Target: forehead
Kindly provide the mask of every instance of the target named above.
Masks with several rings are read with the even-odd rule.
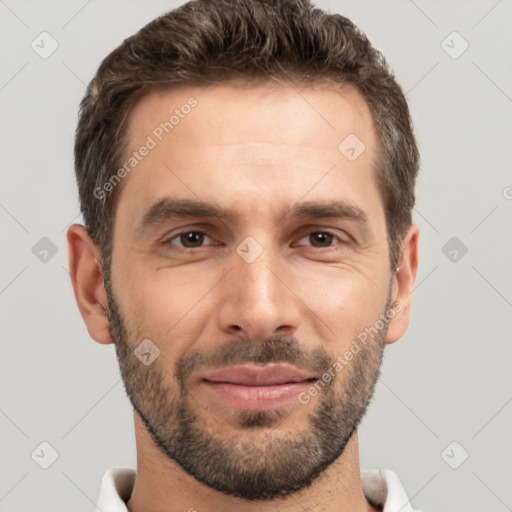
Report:
[[[298,147],[304,147],[305,142],[318,147],[323,145],[331,150],[346,132],[352,130],[371,145],[373,141],[373,120],[366,101],[356,88],[348,84],[336,87],[324,83],[287,85],[273,82],[266,82],[255,85],[244,83],[237,84],[229,82],[221,85],[179,87],[168,91],[155,91],[143,97],[133,108],[128,121],[129,142],[135,143],[149,134],[167,139],[159,142],[180,143],[185,140],[216,145],[263,143],[289,144]],[[167,122],[167,130],[162,126]],[[196,130],[200,124],[202,129]]]
[[[367,200],[379,201],[374,174],[377,157],[377,141],[369,108],[361,94],[350,85],[338,90],[324,84],[292,86],[270,82],[257,85],[226,84],[206,87],[194,86],[150,93],[135,105],[129,117],[127,160],[145,146],[152,148],[139,155],[124,179],[118,206],[119,217],[126,214],[132,227],[152,204],[166,195],[227,202],[245,208],[245,214],[267,214],[269,203],[294,203],[306,193],[311,200],[321,196],[331,200],[337,197],[351,197],[351,203]],[[245,202],[251,198],[251,212]]]

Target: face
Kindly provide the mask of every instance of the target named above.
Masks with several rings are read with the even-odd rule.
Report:
[[[338,92],[324,86],[294,88],[275,84],[240,86],[226,85],[205,88],[193,87],[147,96],[133,110],[129,123],[130,148],[127,159],[137,150],[137,161],[123,182],[115,219],[111,273],[106,274],[110,332],[114,341],[127,394],[159,450],[199,481],[224,493],[248,499],[271,499],[304,488],[340,456],[363,416],[377,380],[385,342],[392,291],[383,201],[375,178],[377,143],[370,112],[363,98],[351,87]],[[164,124],[175,113],[171,128]]]

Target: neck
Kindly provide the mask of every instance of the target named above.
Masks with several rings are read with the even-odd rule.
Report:
[[[362,490],[360,475],[357,432],[353,435],[341,456],[325,470],[310,486],[287,497],[264,501],[249,501],[225,495],[206,486],[196,480],[159,450],[136,413],[134,413],[137,454],[137,472],[133,490],[127,506],[129,512],[149,512],[197,511],[206,512],[269,512],[297,510],[297,505],[306,510],[328,512],[367,512],[376,510],[369,505]]]

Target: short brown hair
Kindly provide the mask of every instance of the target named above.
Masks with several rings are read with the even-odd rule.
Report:
[[[109,274],[116,204],[122,185],[117,185],[111,193],[99,199],[94,192],[111,178],[122,163],[127,143],[127,119],[134,104],[149,92],[181,86],[218,84],[241,79],[249,83],[275,79],[291,79],[305,83],[322,82],[353,85],[362,93],[371,110],[379,141],[379,165],[377,180],[385,206],[390,265],[393,269],[398,261],[403,236],[412,222],[412,211],[415,201],[414,186],[419,167],[419,156],[406,99],[381,53],[374,48],[364,34],[348,19],[338,14],[329,14],[313,7],[309,0],[193,0],[154,20],[126,40],[103,60],[81,103],[75,142],[75,168],[81,207],[87,231],[100,250],[104,266]]]

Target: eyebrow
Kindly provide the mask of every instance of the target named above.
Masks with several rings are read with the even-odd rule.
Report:
[[[174,218],[212,218],[227,222],[233,221],[237,216],[235,212],[215,202],[207,202],[182,198],[164,197],[151,206],[143,216],[136,230],[137,234],[143,235]],[[284,207],[280,214],[279,219],[287,216],[298,219],[332,218],[353,220],[363,225],[368,224],[368,216],[362,209],[355,205],[339,200],[313,201],[303,202],[292,207]]]

